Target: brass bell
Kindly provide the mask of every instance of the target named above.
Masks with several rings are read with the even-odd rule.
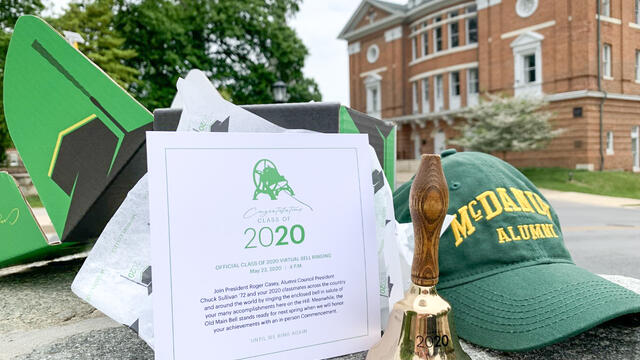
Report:
[[[438,248],[440,231],[448,208],[448,187],[443,172],[439,155],[424,154],[410,191],[410,211],[414,226],[415,248],[411,274],[412,283],[403,300],[396,303],[391,312],[387,328],[382,338],[368,353],[366,360],[455,359],[470,359],[461,347],[456,333],[450,304],[438,295],[435,287],[439,278],[438,257]]]

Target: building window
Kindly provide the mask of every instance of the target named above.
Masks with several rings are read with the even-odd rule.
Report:
[[[411,40],[411,46],[412,56],[412,60],[415,60],[417,55],[417,38],[415,35]]]
[[[541,43],[544,37],[536,32],[528,32],[519,36],[516,40],[510,44],[513,49],[514,61],[514,82],[515,95],[542,95],[542,54]]]
[[[611,49],[611,45],[609,44],[604,44],[603,48],[602,59],[602,66],[603,76],[606,78],[612,78]]]
[[[635,22],[636,24],[640,24],[640,0],[635,0],[635,17],[634,15]]]
[[[454,96],[460,96],[460,75],[459,71],[456,71],[451,73],[451,94]]]
[[[601,0],[601,15],[604,16],[610,17],[611,15],[611,5],[610,0]]]
[[[523,56],[523,60],[524,66],[523,68],[524,72],[524,82],[528,84],[537,82],[536,73],[536,58],[535,54],[528,54]]]
[[[429,43],[428,39],[428,35],[427,31],[424,31],[422,35],[422,55],[424,56],[428,55]]]
[[[380,52],[379,49],[378,45],[374,44],[368,48],[366,56],[368,62],[371,63],[375,63],[379,57]]]
[[[636,82],[640,82],[640,50],[636,50],[635,67],[635,78]]]
[[[435,78],[435,107],[435,111],[442,111],[444,108],[444,102],[443,81],[443,75],[437,75]]]
[[[538,0],[518,0],[516,4],[516,12],[520,17],[524,18],[530,16],[534,13],[538,6]]]
[[[419,110],[418,105],[418,84],[415,80],[412,84],[412,113],[414,114],[418,113]]]
[[[370,75],[365,79],[366,99],[366,108],[367,114],[373,117],[381,118],[381,80],[382,78],[378,75]]]
[[[608,131],[606,135],[606,151],[607,155],[611,155],[614,154],[614,135],[612,131]]]
[[[473,44],[478,42],[478,36],[477,17],[471,17],[466,20],[466,40],[467,44]]]
[[[442,28],[443,27],[439,26],[434,29],[433,34],[434,32],[434,52],[437,52],[442,50],[443,49]],[[436,17],[434,23],[438,23],[441,21],[441,17]]]
[[[449,93],[450,91],[449,104],[449,109],[458,109],[460,106],[460,96],[461,92],[460,79],[460,71],[450,72]]]
[[[429,97],[429,80],[430,79],[426,78],[422,80],[422,112],[427,114],[430,110]]]
[[[459,46],[459,25],[458,21],[454,21],[449,24],[449,48],[453,48]],[[450,13],[450,18],[454,18],[458,16],[458,11],[453,11],[455,12]]]
[[[467,106],[473,106],[478,103],[479,87],[479,83],[478,68],[472,68],[467,71]]]

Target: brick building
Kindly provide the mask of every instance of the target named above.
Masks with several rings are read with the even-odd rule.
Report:
[[[403,5],[377,0],[363,0],[338,37],[348,42],[351,107],[398,124],[398,159],[412,159],[422,152],[438,152],[446,146],[446,140],[456,135],[457,114],[465,107],[478,102],[479,96],[487,92],[519,96],[525,94],[545,96],[554,115],[553,125],[566,130],[544,150],[509,154],[509,161],[518,166],[559,166],[573,168],[598,169],[602,160],[605,169],[640,170],[640,0],[411,0]]]

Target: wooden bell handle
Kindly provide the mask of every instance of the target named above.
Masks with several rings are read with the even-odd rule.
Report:
[[[421,163],[413,182],[410,192],[410,212],[414,227],[415,243],[415,248],[411,274],[413,283],[420,286],[435,286],[438,282],[439,275],[438,256],[439,238],[441,229],[448,207],[448,186],[442,169],[440,156],[433,154],[422,155]]]

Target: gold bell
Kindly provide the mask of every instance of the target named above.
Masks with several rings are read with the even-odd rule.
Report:
[[[387,328],[382,338],[368,353],[366,360],[455,359],[470,359],[461,347],[456,333],[450,304],[438,295],[435,287],[439,278],[438,257],[438,248],[440,231],[448,208],[448,187],[443,172],[439,155],[422,155],[421,164],[413,182],[410,193],[410,211],[414,226],[415,248],[412,269],[412,285],[405,295],[404,299],[396,303],[391,312]]]

